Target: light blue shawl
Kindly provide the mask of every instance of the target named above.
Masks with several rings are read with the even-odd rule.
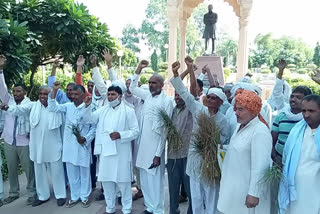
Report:
[[[283,157],[285,161],[283,171],[283,178],[280,183],[279,194],[278,193],[279,213],[285,213],[285,212],[288,207],[289,203],[297,200],[297,195],[295,183],[295,176],[299,161],[300,157],[301,149],[307,124],[304,119],[295,125],[291,130],[285,145],[284,152],[283,151],[284,156]],[[320,126],[316,129],[315,138],[315,143],[317,147],[319,155],[320,157]]]

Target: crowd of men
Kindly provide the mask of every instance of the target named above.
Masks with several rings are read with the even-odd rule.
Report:
[[[279,64],[279,71],[273,92],[266,102],[261,99],[262,89],[251,82],[250,76],[246,76],[236,83],[226,84],[223,89],[207,67],[202,68],[201,74],[196,78],[195,73],[197,69],[192,58],[186,57],[185,61],[187,69],[179,75],[180,61],[172,64],[173,77],[169,80],[176,91],[174,97],[167,96],[163,90],[164,78],[158,74],[153,74],[147,86],[139,84],[139,77],[143,69],[148,67],[148,61],[142,60],[133,75],[124,82],[118,78],[112,66],[112,56],[105,50],[102,54],[107,64],[110,84],[103,79],[97,64],[97,57],[93,55],[89,59],[92,66],[92,81],[88,82],[86,90],[82,82],[82,68],[85,62],[84,56],[79,56],[77,63],[76,82],[67,84],[66,93],[60,89],[60,84],[55,75],[59,63],[54,61],[52,73],[48,78],[48,86],[39,87],[39,101],[31,101],[26,95],[26,87],[22,84],[15,84],[10,95],[4,78],[6,58],[0,54],[0,88],[2,132],[10,188],[8,197],[3,199],[3,181],[0,173],[0,206],[11,203],[19,198],[18,168],[20,163],[27,178],[28,205],[38,206],[50,200],[50,179],[58,206],[74,207],[78,202],[85,208],[90,206],[90,196],[97,182],[101,182],[102,193],[96,200],[106,200],[106,214],[116,213],[116,199],[120,196],[123,214],[132,213],[132,201],[144,197],[145,213],[164,214],[164,190],[165,168],[167,168],[169,191],[170,214],[178,214],[181,192],[185,193],[188,200],[188,214],[277,214],[320,213],[320,96],[312,94],[312,90],[305,86],[298,86],[292,90],[282,77],[286,64],[282,59]],[[221,179],[210,183],[203,175],[202,170],[203,158],[196,150],[194,133],[199,131],[198,119],[200,114],[205,114],[215,121],[219,131],[220,149],[226,152],[221,167]],[[177,151],[166,145],[171,143],[167,138],[168,129],[159,115],[159,111],[165,112],[171,119],[181,140],[181,145]],[[281,179],[273,185],[262,180],[273,165],[283,169]],[[208,76],[210,86],[204,89],[202,79],[204,75]],[[190,90],[184,85],[183,78],[189,75],[190,81]],[[135,179],[138,192],[132,197],[132,183]],[[67,185],[71,196],[67,201]]]

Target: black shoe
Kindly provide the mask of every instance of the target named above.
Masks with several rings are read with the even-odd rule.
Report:
[[[58,199],[57,200],[57,206],[63,206],[65,204],[66,200],[66,198],[60,198]]]
[[[6,198],[5,198],[3,202],[5,205],[8,204],[9,204],[18,199],[20,197],[18,196],[10,196]]]
[[[40,205],[49,201],[49,199],[43,201],[38,199],[34,201],[32,205],[32,207],[35,207]]]

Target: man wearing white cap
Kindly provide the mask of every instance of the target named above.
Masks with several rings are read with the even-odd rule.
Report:
[[[172,68],[174,76],[171,80],[171,82],[177,92],[185,102],[186,106],[192,114],[193,118],[193,133],[197,132],[198,126],[197,119],[200,113],[204,113],[215,119],[216,123],[220,130],[220,136],[221,144],[228,144],[230,136],[230,131],[229,124],[226,118],[219,110],[219,108],[223,102],[222,100],[225,95],[221,89],[217,88],[210,88],[207,93],[206,98],[206,106],[195,100],[194,96],[187,90],[179,76],[178,69],[181,67],[179,62],[172,63]],[[204,213],[211,214],[217,213],[217,204],[219,189],[219,182],[209,185],[202,176],[201,167],[202,158],[195,152],[194,143],[194,137],[191,141],[188,154],[188,158],[186,172],[190,177],[190,185],[193,213],[200,214]],[[193,61],[189,56],[186,61],[191,77],[193,76],[192,69]]]

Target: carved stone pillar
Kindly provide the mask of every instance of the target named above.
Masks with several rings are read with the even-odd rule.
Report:
[[[238,44],[237,65],[237,80],[238,80],[244,76],[247,72],[248,68],[248,55],[249,51],[248,44],[248,24],[251,10],[252,6],[252,1],[254,0],[239,0],[240,6],[239,28],[239,40]]]
[[[186,68],[186,64],[185,66],[184,60],[186,56],[186,36],[187,20],[185,19],[180,19],[179,21],[180,39],[180,51],[179,56],[180,60],[179,60],[181,64],[180,71],[183,72]]]
[[[178,8],[174,6],[168,5],[168,13],[169,33],[169,40],[168,59],[168,79],[171,79],[172,75],[171,68],[171,64],[177,60],[177,38],[178,18]]]

